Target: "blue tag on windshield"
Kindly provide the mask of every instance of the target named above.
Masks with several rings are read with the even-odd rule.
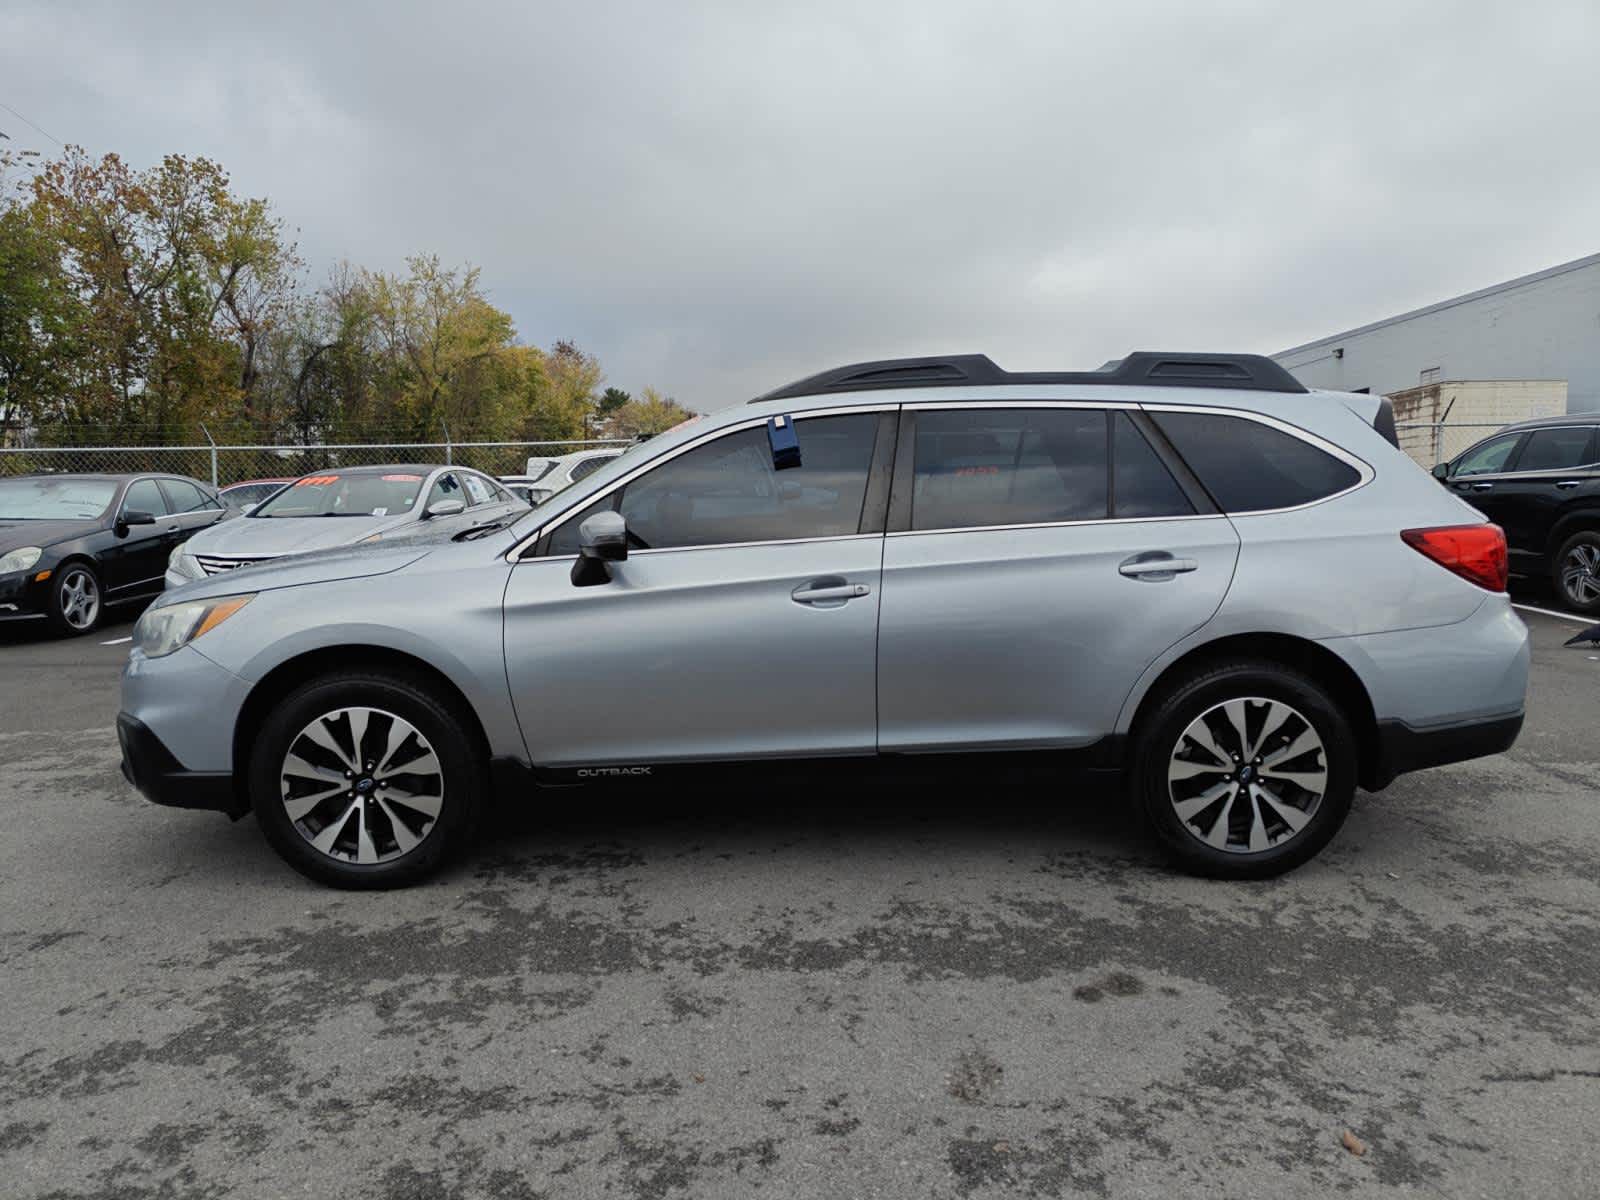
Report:
[[[802,466],[800,448],[793,420],[788,414],[770,418],[767,428],[772,453],[774,470],[780,470]]]

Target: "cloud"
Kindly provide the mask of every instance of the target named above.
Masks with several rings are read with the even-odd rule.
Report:
[[[649,384],[710,409],[840,361],[905,353],[982,350],[1014,369],[1092,366],[1134,347],[1271,350],[1595,250],[1600,160],[1587,152],[1600,112],[1592,71],[1600,27],[1593,3],[1093,4],[815,3],[781,12],[755,4],[279,4],[259,14],[200,4],[61,5],[42,0],[0,15],[0,97],[63,138],[143,164],[173,150],[217,157],[245,193],[270,195],[319,269],[340,257],[386,267],[419,250],[481,264],[486,285],[534,343],[570,336],[600,355],[611,381],[629,389]]]

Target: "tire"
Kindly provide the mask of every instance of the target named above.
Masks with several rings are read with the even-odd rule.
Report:
[[[1552,559],[1551,580],[1556,596],[1571,609],[1586,615],[1600,614],[1600,530],[1581,530],[1565,539]]]
[[[302,685],[280,702],[261,725],[248,765],[249,792],[256,816],[269,843],[298,872],[316,881],[346,889],[380,889],[412,885],[435,872],[473,838],[487,791],[487,765],[467,722],[416,678],[376,669],[325,676]],[[358,745],[351,734],[363,733]]]
[[[105,598],[100,578],[91,564],[80,560],[72,560],[56,570],[54,577],[50,582],[51,591],[47,613],[51,626],[57,633],[67,636],[81,636],[92,632],[100,625],[105,609]]]
[[[1231,879],[1257,879],[1275,876],[1308,861],[1332,839],[1348,815],[1358,775],[1358,749],[1348,721],[1326,689],[1296,670],[1272,662],[1241,660],[1201,667],[1165,688],[1135,734],[1132,788],[1142,810],[1165,849],[1183,869],[1202,876]],[[1237,720],[1243,718],[1245,735],[1239,738]]]

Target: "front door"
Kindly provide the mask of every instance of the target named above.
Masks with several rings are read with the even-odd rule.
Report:
[[[1070,748],[1090,745],[1113,731],[1121,704],[1148,663],[1214,615],[1229,585],[1238,553],[1238,535],[1197,489],[1180,483],[1134,411],[1087,406],[970,407],[942,405],[912,411],[903,429],[885,548],[879,647],[879,745],[885,751]]]
[[[1501,501],[1504,494],[1501,484],[1508,478],[1509,468],[1525,436],[1521,433],[1510,433],[1484,442],[1469,450],[1453,463],[1447,481],[1447,486],[1461,498],[1483,513],[1485,517],[1505,527],[1505,515]]]
[[[99,556],[104,576],[103,583],[109,597],[115,599],[150,590],[159,590],[174,539],[177,520],[170,515],[168,501],[154,478],[142,478],[129,483],[118,513],[143,512],[155,518],[155,523],[122,527],[122,533],[115,536],[109,547]]]
[[[871,411],[795,416],[802,465],[778,471],[763,420],[708,436],[621,480],[543,536],[536,555],[514,568],[505,595],[505,655],[514,703],[533,763],[544,768],[870,753],[875,746],[875,650],[882,550],[882,488],[872,488],[874,455],[892,454],[893,419]],[[610,581],[580,588],[572,578],[580,522],[601,508],[617,508],[627,523],[631,550],[627,561],[609,564]]]

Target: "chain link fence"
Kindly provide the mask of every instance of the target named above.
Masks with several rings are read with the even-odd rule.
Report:
[[[633,444],[626,438],[552,441],[379,442],[312,445],[224,445],[0,446],[0,477],[43,472],[163,472],[188,476],[220,486],[252,479],[296,477],[312,471],[392,463],[447,463],[470,466],[493,475],[523,474],[529,457],[555,457],[593,447],[613,447]],[[1425,469],[1449,460],[1501,427],[1503,423],[1455,423],[1399,422],[1396,427],[1401,448]]]
[[[1462,452],[1495,431],[1505,427],[1505,422],[1472,423],[1454,422],[1397,422],[1396,430],[1400,448],[1422,466],[1429,469],[1438,463],[1451,461]]]
[[[250,479],[291,478],[314,471],[394,463],[451,464],[469,466],[496,476],[524,474],[529,457],[556,457],[589,448],[631,446],[629,439],[594,439],[590,440],[421,443],[413,442],[275,445],[0,446],[0,477],[37,473],[93,472],[98,473],[155,472],[184,475],[222,487]]]

